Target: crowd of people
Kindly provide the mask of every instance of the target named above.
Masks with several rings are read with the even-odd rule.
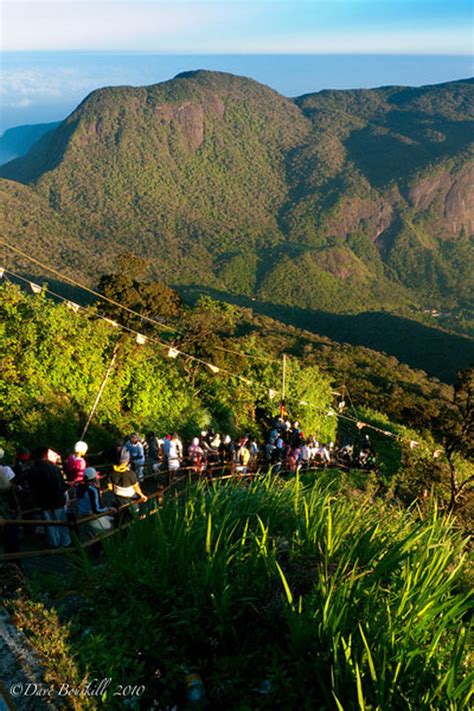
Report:
[[[314,436],[306,436],[297,421],[292,422],[287,418],[279,417],[269,422],[268,433],[264,444],[248,434],[237,439],[211,431],[203,431],[185,445],[176,432],[160,438],[152,431],[142,438],[135,432],[118,441],[110,448],[98,453],[90,453],[86,441],[76,442],[71,453],[65,457],[44,445],[31,454],[25,447],[18,447],[13,466],[3,464],[4,452],[0,449],[0,520],[39,519],[38,530],[42,530],[51,548],[67,547],[72,544],[71,529],[75,521],[75,529],[81,539],[90,539],[112,529],[147,500],[147,496],[157,491],[157,481],[160,486],[167,484],[179,473],[208,477],[230,474],[250,474],[269,469],[276,474],[339,466],[375,468],[376,456],[368,435],[360,442],[337,447],[333,442],[322,443]],[[20,527],[9,524],[4,533],[6,549],[17,550]]]

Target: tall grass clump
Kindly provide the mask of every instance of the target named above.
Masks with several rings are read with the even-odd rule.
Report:
[[[281,709],[467,709],[472,682],[468,675],[468,629],[469,595],[465,581],[466,560],[465,543],[449,519],[439,517],[435,504],[425,516],[363,496],[348,496],[333,475],[324,475],[307,486],[298,479],[285,482],[269,475],[246,485],[235,483],[190,488],[185,497],[167,497],[159,514],[134,523],[125,537],[107,543],[105,563],[84,573],[98,611],[91,633],[77,640],[81,657],[99,673],[147,685],[147,699],[170,705],[182,701],[183,669],[194,668],[202,675],[211,709]]]

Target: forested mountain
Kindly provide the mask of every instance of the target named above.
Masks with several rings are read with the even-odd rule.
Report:
[[[259,301],[337,312],[358,312],[378,308],[394,310],[411,303],[447,308],[469,306],[474,284],[472,233],[474,224],[472,153],[474,86],[472,80],[419,88],[389,87],[372,90],[325,91],[291,100],[250,79],[215,72],[199,71],[181,74],[170,81],[152,86],[107,88],[92,92],[64,122],[40,139],[27,155],[2,166],[6,237],[20,245],[31,245],[56,263],[77,267],[92,280],[109,266],[118,252],[133,250],[147,258],[155,275],[174,285],[202,285],[228,293],[254,295]]]

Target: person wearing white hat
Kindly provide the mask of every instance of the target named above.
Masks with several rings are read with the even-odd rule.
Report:
[[[116,460],[114,464],[113,469],[109,476],[108,488],[113,491],[114,497],[114,505],[118,508],[124,505],[128,505],[132,503],[136,504],[147,501],[147,498],[141,489],[136,473],[131,467],[130,462],[130,454],[125,445],[116,455]]]
[[[88,449],[88,445],[83,441],[77,441],[74,446],[74,453],[69,456],[67,460],[67,477],[69,482],[73,484],[78,484],[82,482],[84,477],[84,473],[87,466],[85,458]]]

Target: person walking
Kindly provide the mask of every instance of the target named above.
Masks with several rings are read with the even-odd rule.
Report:
[[[189,459],[191,463],[193,473],[200,474],[204,471],[206,464],[206,460],[204,452],[200,445],[198,437],[194,437],[192,443],[188,449],[188,453]]]
[[[146,440],[148,458],[150,465],[152,471],[157,471],[160,465],[160,452],[163,441],[160,441],[153,431],[147,433],[145,440]]]
[[[129,439],[125,444],[125,448],[129,451],[131,462],[136,473],[138,481],[142,481],[144,477],[145,454],[143,445],[140,441],[137,433],[135,432],[130,435]]]
[[[36,453],[34,466],[29,470],[28,475],[29,484],[35,506],[39,507],[44,521],[56,521],[65,522],[67,518],[66,514],[67,496],[66,492],[67,486],[57,466],[49,461],[49,447],[40,447]],[[54,548],[71,546],[70,532],[68,526],[46,526],[47,539],[50,546]]]
[[[88,445],[83,441],[77,441],[74,446],[74,453],[69,456],[67,460],[67,479],[72,484],[78,484],[82,482],[85,470],[87,466],[85,458],[88,449]]]
[[[143,492],[138,481],[135,470],[134,472],[130,465],[130,454],[125,445],[117,455],[116,462],[109,477],[108,488],[114,493],[114,506],[118,508],[124,505],[135,503],[136,505],[135,510],[138,510],[138,503],[146,502],[147,498]]]
[[[109,531],[113,528],[113,520],[112,515],[117,511],[113,508],[108,508],[103,505],[99,487],[98,472],[92,467],[87,467],[84,473],[83,482],[77,486],[77,509],[78,519],[101,513],[108,514],[86,522],[81,524],[79,519],[79,535],[82,540],[87,539],[94,538],[102,532]]]
[[[168,442],[167,453],[167,460],[169,475],[168,481],[170,482],[174,473],[178,471],[181,465],[181,461],[183,456],[183,449],[182,444],[176,432],[175,432]]]

